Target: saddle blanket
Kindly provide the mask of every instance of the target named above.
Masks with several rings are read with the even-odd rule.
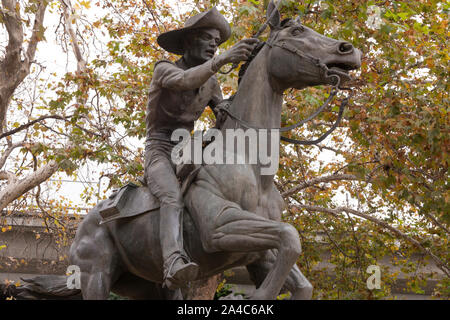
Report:
[[[145,187],[140,187],[133,183],[129,183],[111,194],[109,198],[99,204],[99,212],[102,219],[101,224],[118,219],[132,217],[149,212],[160,208],[160,202],[158,198],[152,194],[144,181]],[[183,172],[183,176],[181,190],[182,194],[184,195],[202,167],[201,165],[188,165],[188,170],[178,170]]]
[[[150,192],[149,188],[145,187],[140,187],[132,183],[129,183],[115,192],[106,200],[100,203],[99,213],[102,218],[101,224],[117,219],[136,216],[144,213],[158,209],[160,206],[160,200]]]

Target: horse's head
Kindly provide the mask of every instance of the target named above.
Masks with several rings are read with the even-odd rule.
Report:
[[[273,79],[272,84],[278,91],[283,91],[289,88],[301,89],[309,86],[322,85],[336,85],[339,80],[341,85],[350,79],[348,72],[361,67],[361,51],[353,47],[352,43],[337,40],[324,36],[301,24],[300,19],[286,19],[281,21],[279,12],[271,1],[267,11],[271,32],[267,43],[270,47],[268,70]]]

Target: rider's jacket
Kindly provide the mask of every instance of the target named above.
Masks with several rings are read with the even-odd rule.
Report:
[[[188,68],[185,63],[183,57],[174,63],[167,60],[163,60],[159,61],[155,64],[153,76],[150,86],[148,103],[146,114],[146,145],[153,139],[162,140],[170,140],[172,131],[179,128],[183,128],[192,131],[194,128],[194,123],[200,116],[208,105],[213,108],[223,100],[221,90],[214,72],[212,68],[212,59],[201,65],[192,68]]]

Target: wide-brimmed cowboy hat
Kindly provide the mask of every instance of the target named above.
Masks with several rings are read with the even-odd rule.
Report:
[[[220,44],[226,41],[231,36],[231,29],[227,21],[214,6],[212,9],[198,14],[190,18],[185,22],[185,26],[182,28],[162,33],[157,39],[158,44],[167,51],[177,54],[182,55],[184,54],[183,42],[182,40],[189,31],[200,28],[216,28],[220,33]]]

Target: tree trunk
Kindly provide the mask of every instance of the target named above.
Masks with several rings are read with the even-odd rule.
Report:
[[[185,300],[213,300],[217,288],[219,284],[223,279],[223,274],[218,274],[206,280],[200,280],[191,282],[190,287],[183,290],[183,296]]]
[[[43,37],[42,30],[45,12],[48,4],[46,1],[40,1],[36,14],[32,33],[27,50],[24,53],[24,61],[21,54],[23,50],[22,45],[24,41],[24,36],[22,22],[19,12],[17,10],[19,3],[14,0],[1,0],[2,6],[0,12],[5,24],[8,34],[9,39],[4,58],[0,62],[0,134],[6,124],[6,116],[10,101],[13,94],[16,89],[29,73],[31,64],[34,60],[37,44]]]

